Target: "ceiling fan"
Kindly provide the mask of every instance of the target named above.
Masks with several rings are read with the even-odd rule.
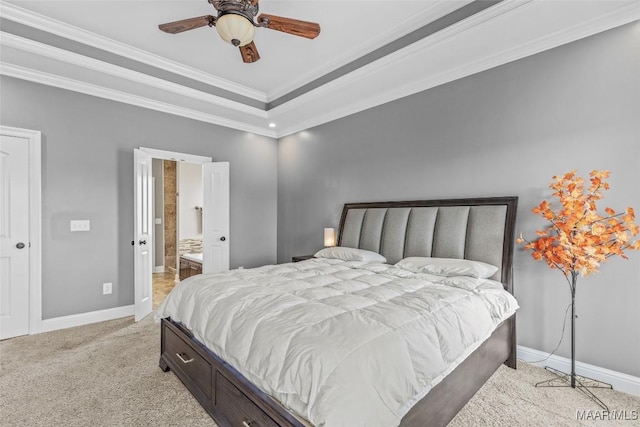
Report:
[[[256,19],[259,9],[259,0],[207,0],[218,11],[217,16],[207,15],[163,24],[159,25],[159,29],[165,32],[174,34],[205,26],[215,26],[221,38],[234,46],[239,47],[243,61],[249,63],[258,61],[260,57],[253,39],[255,27],[262,27],[306,38],[313,39],[320,34],[320,26],[316,23],[304,21],[267,14],[260,14]]]

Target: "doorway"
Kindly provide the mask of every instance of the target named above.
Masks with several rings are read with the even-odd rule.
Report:
[[[156,246],[158,222],[164,223],[163,228],[170,222],[166,216],[167,208],[172,202],[169,198],[176,197],[175,206],[172,208],[176,218],[173,223],[177,232],[179,213],[177,199],[179,193],[177,174],[173,186],[168,190],[163,188],[163,219],[154,214],[154,194],[157,189],[153,177],[153,160],[157,159],[175,162],[175,170],[185,163],[194,163],[201,167],[202,206],[194,205],[192,213],[201,214],[201,272],[215,272],[229,270],[229,162],[212,162],[211,158],[146,148],[134,149],[134,241],[134,265],[135,321],[141,320],[153,310],[153,277],[156,267],[154,252],[159,251]],[[165,243],[162,246],[164,266],[162,270],[165,275],[173,274],[163,279],[171,281],[168,285],[172,288],[176,281],[175,274],[179,274],[179,242],[177,233],[168,233],[163,229]],[[167,249],[169,240],[175,241],[175,248]],[[186,209],[191,209],[187,204]]]
[[[154,158],[152,162],[152,168],[154,203],[153,202],[154,234],[153,255],[154,263],[152,285],[153,308],[156,309],[177,282],[191,275],[201,273],[203,240],[202,227],[202,209],[203,203],[202,164]],[[189,269],[184,269],[185,259]]]

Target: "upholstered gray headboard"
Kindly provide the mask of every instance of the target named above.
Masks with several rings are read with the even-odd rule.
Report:
[[[455,199],[397,202],[363,203],[345,204],[340,223],[338,242],[340,246],[359,248],[377,252],[386,257],[389,263],[394,263],[406,257],[417,256],[470,259],[485,262],[499,267],[498,271],[492,278],[503,282],[508,291],[512,290],[512,269],[517,197],[494,197],[490,198]]]

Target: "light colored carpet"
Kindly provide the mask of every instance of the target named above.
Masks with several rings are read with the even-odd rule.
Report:
[[[164,373],[158,368],[159,348],[159,327],[150,317],[137,324],[127,318],[37,335],[0,341],[0,425],[5,426],[214,426],[212,420],[172,373]],[[551,377],[546,371],[520,362],[518,371],[502,367],[451,422],[450,427],[477,426],[555,426],[606,425],[639,426],[640,421],[594,422],[577,422],[576,410],[599,408],[573,389],[534,388],[532,384]],[[598,396],[614,410],[640,411],[640,398],[609,390],[597,390]]]

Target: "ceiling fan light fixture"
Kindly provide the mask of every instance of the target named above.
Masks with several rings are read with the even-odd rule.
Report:
[[[254,36],[255,30],[254,24],[246,17],[237,13],[228,12],[219,16],[216,21],[216,29],[221,38],[227,42],[235,46],[244,46],[252,42]]]

